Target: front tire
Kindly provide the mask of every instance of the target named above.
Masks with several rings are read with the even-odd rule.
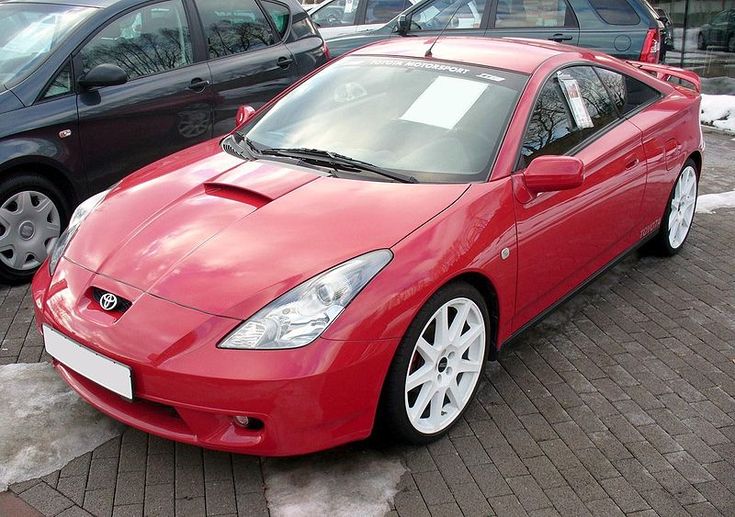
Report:
[[[399,346],[386,378],[381,407],[381,422],[388,432],[405,442],[416,444],[429,443],[444,435],[460,418],[476,393],[486,359],[490,330],[488,310],[481,294],[472,286],[462,281],[444,286],[430,298],[414,319]]]
[[[13,174],[0,183],[0,282],[16,285],[28,282],[41,264],[46,259],[48,252],[58,239],[62,228],[66,225],[69,215],[68,201],[56,186],[46,178],[38,174],[30,173],[10,173]]]
[[[655,253],[662,256],[672,256],[678,253],[684,245],[691,228],[696,208],[698,189],[698,178],[696,166],[693,160],[689,159],[684,166],[669,197],[660,228],[659,232],[652,242],[652,248]]]

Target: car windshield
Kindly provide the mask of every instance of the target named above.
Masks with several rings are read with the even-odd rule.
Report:
[[[517,73],[468,65],[428,60],[362,56],[351,56],[341,60],[297,87],[251,124],[246,136],[255,148],[300,149],[327,151],[359,160],[384,169],[403,172],[421,182],[464,182],[485,180],[527,77]]]
[[[48,4],[0,3],[0,84],[14,83],[22,79],[38,67],[58,46],[69,33],[84,19],[92,13],[94,9],[75,6]]]

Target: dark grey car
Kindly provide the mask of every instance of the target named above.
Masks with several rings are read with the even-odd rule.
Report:
[[[327,61],[326,47],[314,24],[295,0],[14,0],[0,1],[0,280],[13,283],[27,280],[41,263],[63,229],[76,203],[112,184],[133,170],[181,149],[232,130],[236,112],[241,103],[259,107],[303,75]]]
[[[655,11],[643,0],[424,0],[411,7],[379,29],[327,40],[331,55],[336,56],[371,42],[393,37],[433,36],[447,26],[447,34],[498,37],[518,37],[543,39],[596,49],[621,58],[653,62],[660,61],[661,41],[663,25]]]

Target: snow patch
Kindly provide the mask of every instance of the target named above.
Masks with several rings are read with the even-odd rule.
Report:
[[[716,210],[722,208],[735,208],[735,191],[731,191],[722,193],[701,195],[698,197],[696,211],[698,213],[712,214]]]
[[[711,95],[703,94],[701,102],[700,122],[703,124],[726,130],[735,132],[735,95]]]
[[[49,363],[13,364],[0,366],[0,492],[6,490],[8,485],[44,476],[62,467],[75,458],[94,449],[122,432],[123,426],[98,412],[78,397],[58,376]]]
[[[402,474],[407,471],[398,458],[373,451],[335,451],[293,459],[269,459],[264,464],[266,496],[271,517],[294,517],[322,515],[351,517],[357,515],[362,517],[381,516],[388,512]]]

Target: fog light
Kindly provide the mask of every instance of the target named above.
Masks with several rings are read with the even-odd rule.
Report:
[[[238,425],[245,428],[249,427],[250,423],[250,419],[246,416],[245,416],[238,415],[233,417],[234,422]]]

